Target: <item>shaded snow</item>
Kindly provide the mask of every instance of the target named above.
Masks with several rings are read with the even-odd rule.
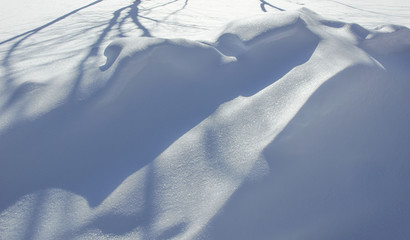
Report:
[[[282,1],[276,8],[276,13],[258,15],[234,21],[202,40],[191,38],[167,38],[148,31],[156,27],[142,24],[136,31],[145,37],[117,38],[110,29],[104,30],[97,40],[83,49],[68,39],[64,51],[50,50],[62,54],[51,58],[39,57],[44,63],[29,58],[43,52],[36,44],[26,49],[20,47],[30,39],[29,35],[3,41],[3,57],[0,107],[0,239],[348,239],[408,239],[410,235],[410,176],[410,111],[407,105],[410,99],[410,29],[393,25],[372,29],[337,20],[324,18],[307,9],[295,11],[279,11],[290,4],[320,6],[321,1]],[[149,11],[137,1],[119,10],[111,22],[113,27],[123,19],[134,22],[132,11]],[[166,23],[178,16],[187,18],[192,15],[179,15],[186,5],[169,3],[169,11],[178,11],[176,15],[154,15]],[[246,10],[249,5],[242,5],[232,16]],[[34,49],[25,59],[23,50]],[[24,66],[29,66],[32,74],[25,73]],[[183,26],[174,36],[183,35]],[[209,15],[205,21],[213,28]],[[86,23],[82,23],[76,31],[81,31]],[[71,51],[74,56],[63,59]],[[108,45],[104,44],[111,38],[115,39]],[[215,24],[227,19],[215,19]]]

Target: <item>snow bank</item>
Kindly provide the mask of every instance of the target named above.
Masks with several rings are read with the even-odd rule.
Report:
[[[85,73],[88,92],[81,92],[82,99],[70,98],[33,119],[10,121],[0,134],[1,169],[0,177],[0,237],[6,239],[347,239],[409,239],[410,193],[410,125],[410,80],[410,30],[404,27],[390,26],[376,30],[368,30],[358,25],[326,20],[305,8],[301,11],[259,15],[252,18],[232,22],[212,41],[195,41],[183,39],[144,38],[127,38],[112,42],[105,50],[106,62]],[[19,101],[27,96],[22,93],[50,90],[40,85],[29,85],[22,83],[10,101]]]

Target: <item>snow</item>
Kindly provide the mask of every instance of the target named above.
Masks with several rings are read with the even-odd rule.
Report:
[[[305,239],[410,239],[410,108],[410,35],[408,15],[410,8],[408,1],[282,1],[120,1],[73,1],[57,4],[53,1],[1,3],[0,68],[0,239]]]

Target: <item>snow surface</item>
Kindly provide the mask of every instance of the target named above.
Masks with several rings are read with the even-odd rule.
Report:
[[[0,19],[0,167],[0,239],[341,239],[387,239],[408,240],[410,236],[410,31],[410,3],[406,1],[270,1],[160,1],[118,1],[110,0],[57,2],[46,0],[2,3]]]

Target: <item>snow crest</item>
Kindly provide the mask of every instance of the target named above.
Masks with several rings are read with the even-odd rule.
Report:
[[[410,161],[410,110],[407,105],[410,101],[410,30],[404,27],[390,26],[370,31],[358,25],[326,20],[305,8],[300,11],[258,15],[252,18],[232,22],[212,41],[142,37],[115,40],[105,50],[106,62],[87,75],[89,84],[97,86],[81,100],[67,101],[39,116],[10,125],[0,133],[1,168],[0,174],[0,239],[347,239],[407,239],[410,235],[408,224],[410,220]],[[16,101],[43,86],[23,83],[9,101]]]

